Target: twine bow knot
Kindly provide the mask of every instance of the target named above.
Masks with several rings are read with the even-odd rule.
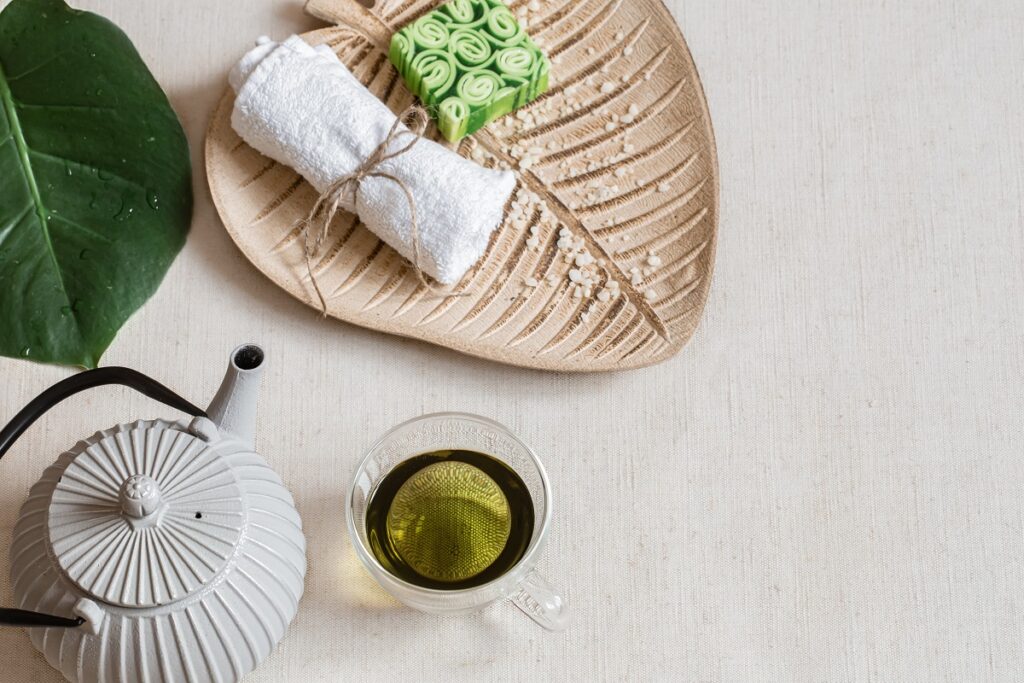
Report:
[[[354,204],[362,182],[369,178],[382,178],[393,182],[404,192],[410,210],[413,256],[413,264],[421,285],[430,291],[441,296],[464,296],[464,294],[443,291],[430,284],[426,279],[420,266],[420,247],[418,219],[415,199],[406,183],[394,175],[380,169],[382,164],[409,151],[423,137],[428,121],[427,112],[421,107],[414,105],[404,111],[395,121],[386,137],[356,169],[334,181],[319,197],[308,215],[299,225],[304,238],[305,256],[308,273],[320,302],[323,315],[327,316],[327,303],[313,270],[312,261],[324,246],[332,221],[340,209],[341,202],[350,190]],[[395,150],[391,150],[392,145],[404,137],[411,137],[407,143]],[[400,127],[404,122],[406,129]]]

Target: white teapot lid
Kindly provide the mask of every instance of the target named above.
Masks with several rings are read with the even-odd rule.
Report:
[[[213,580],[229,562],[238,547],[247,514],[240,486],[230,465],[208,443],[173,424],[157,421],[135,423],[131,428],[89,443],[66,467],[52,494],[47,520],[52,556],[70,579],[85,592],[113,605],[136,608],[160,606],[183,599]]]

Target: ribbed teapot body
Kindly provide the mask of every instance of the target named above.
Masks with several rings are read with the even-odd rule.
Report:
[[[30,628],[31,641],[70,682],[114,682],[236,681],[257,666],[281,640],[298,609],[306,570],[305,542],[294,501],[278,476],[261,457],[234,437],[221,437],[215,428],[190,429],[188,424],[155,420],[123,425],[94,435],[61,456],[32,488],[15,527],[11,556],[11,579],[18,608],[50,614],[87,617],[81,628]]]

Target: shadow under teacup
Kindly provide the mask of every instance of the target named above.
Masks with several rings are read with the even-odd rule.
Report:
[[[346,503],[348,526],[357,556],[381,586],[404,604],[428,613],[452,615],[473,612],[500,599],[508,599],[540,625],[556,632],[568,625],[567,599],[534,569],[545,541],[551,518],[551,490],[544,468],[533,451],[502,425],[483,417],[460,413],[436,413],[410,420],[392,429],[371,447],[356,470]]]

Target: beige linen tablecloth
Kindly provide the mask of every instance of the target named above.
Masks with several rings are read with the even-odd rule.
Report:
[[[193,233],[156,297],[129,322],[103,361],[150,372],[199,402],[211,398],[235,343],[259,340],[270,354],[257,444],[295,494],[309,540],[309,574],[302,608],[286,639],[250,681],[725,680],[1019,680],[1024,674],[1024,331],[1024,6],[1016,0],[759,2],[672,0],[703,77],[719,140],[723,190],[718,264],[704,323],[686,351],[662,366],[625,374],[575,378],[507,368],[319,318],[257,274],[232,244],[216,217],[202,176],[201,149],[209,114],[226,86],[227,68],[261,32],[279,37],[315,26],[296,0],[77,0],[115,20],[132,36],[183,118],[195,155],[197,203]],[[405,610],[375,588],[350,551],[342,510],[344,490],[361,451],[386,428],[415,415],[437,410],[471,410],[507,423],[540,452],[551,473],[557,508],[543,571],[571,592],[576,623],[563,635],[546,634],[505,603],[473,617],[443,620]],[[6,551],[19,506],[44,467],[78,439],[128,418],[166,416],[168,409],[111,387],[72,400],[38,424],[0,466],[0,604],[11,604]],[[0,419],[5,419],[67,370],[0,359]],[[0,681],[59,681],[21,630],[1,630]]]

